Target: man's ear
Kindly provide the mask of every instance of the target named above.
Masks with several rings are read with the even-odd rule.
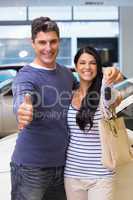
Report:
[[[31,38],[30,41],[30,42],[32,46],[33,49],[34,47],[34,42]]]

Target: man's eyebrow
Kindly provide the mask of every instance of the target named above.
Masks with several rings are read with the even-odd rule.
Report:
[[[43,39],[39,39],[36,41],[46,42],[55,41],[59,40],[56,38],[55,38],[48,40]]]

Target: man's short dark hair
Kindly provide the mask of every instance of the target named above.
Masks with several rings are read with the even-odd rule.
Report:
[[[52,20],[48,17],[40,17],[38,18],[37,18],[32,21],[31,30],[32,40],[34,41],[38,32],[42,31],[43,32],[48,32],[55,31],[58,37],[60,37],[59,28],[56,22]]]

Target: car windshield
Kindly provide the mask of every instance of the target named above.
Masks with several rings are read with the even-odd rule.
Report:
[[[133,130],[133,79],[128,79],[116,85],[116,87],[121,93],[124,99],[121,103],[117,108],[118,117],[119,116],[125,117],[124,118],[125,124],[127,129]]]
[[[133,103],[132,103],[129,105],[117,114],[119,115],[117,116],[121,116],[125,118],[124,119],[126,127],[127,128],[131,130],[133,130]]]

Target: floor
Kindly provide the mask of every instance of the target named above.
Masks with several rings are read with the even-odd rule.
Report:
[[[10,182],[10,162],[12,153],[15,145],[17,134],[13,134],[13,135],[3,138],[5,139],[0,139],[0,200],[11,200],[10,193],[11,189]],[[115,200],[133,200],[133,162],[132,162],[127,165],[121,168],[117,171],[117,176],[116,174],[117,179],[116,183],[116,187],[117,193],[116,191],[116,196]],[[131,133],[131,139],[133,143],[133,136]]]
[[[0,139],[0,199],[3,200],[8,200],[12,199],[10,197],[10,189],[11,191],[10,182],[10,163],[11,157],[14,147],[16,139],[17,134],[13,134],[13,135],[3,138],[5,139]]]

